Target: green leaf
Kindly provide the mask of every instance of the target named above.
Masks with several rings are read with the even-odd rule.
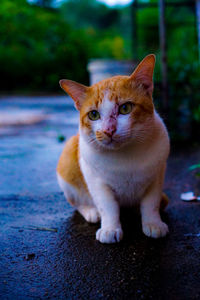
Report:
[[[196,164],[189,167],[189,169],[190,171],[195,169],[200,168],[200,163],[198,164]]]
[[[58,142],[62,142],[65,141],[65,136],[61,134],[60,133],[57,137]]]

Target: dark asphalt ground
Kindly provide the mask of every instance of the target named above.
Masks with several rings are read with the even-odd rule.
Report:
[[[58,142],[57,136],[62,134],[68,137],[76,132],[78,116],[69,100],[65,97],[33,98],[19,98],[0,99],[0,113],[11,111],[15,109],[31,109],[46,114],[48,120],[37,125],[11,128],[0,128],[0,299],[133,299],[200,299],[200,237],[187,234],[198,234],[200,230],[200,202],[192,202],[188,203],[180,201],[180,193],[191,190],[200,190],[199,183],[192,172],[188,172],[188,167],[200,160],[200,146],[195,146],[179,149],[173,149],[169,160],[165,186],[165,190],[171,201],[169,206],[163,215],[163,219],[168,223],[171,232],[166,238],[155,240],[146,237],[142,234],[139,214],[133,211],[124,210],[121,215],[125,236],[121,243],[113,245],[103,245],[95,240],[95,232],[100,225],[90,225],[66,202],[57,184],[55,170],[58,159],[64,145]]]

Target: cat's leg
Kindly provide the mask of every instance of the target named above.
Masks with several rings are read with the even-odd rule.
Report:
[[[119,204],[116,200],[113,192],[111,188],[104,182],[102,178],[99,178],[97,174],[91,168],[82,158],[80,162],[82,169],[87,185],[87,187],[92,198],[95,206],[100,214],[101,220],[101,227],[96,233],[96,239],[103,243],[112,243],[119,242],[123,237],[123,232],[121,227],[120,218],[120,209]]]
[[[101,218],[101,228],[97,230],[96,235],[96,239],[103,243],[115,243],[120,241],[123,237],[123,232],[121,227],[120,218],[120,209],[119,205],[116,200],[111,189],[105,184],[100,180],[96,179],[94,180],[90,180],[88,186],[94,202],[100,214]]]
[[[144,234],[150,237],[155,238],[165,237],[169,230],[167,224],[162,221],[160,215],[160,208],[162,197],[162,188],[164,176],[165,168],[163,168],[163,169],[158,175],[156,179],[150,187],[142,200],[140,204],[140,208],[142,220],[142,227]]]
[[[75,186],[74,186],[68,183],[58,174],[57,173],[57,177],[59,185],[61,189],[64,193],[66,200],[79,211],[79,212],[85,219],[87,221],[91,223],[96,223],[101,220],[100,219],[100,214],[99,214],[97,209],[94,205],[91,197],[88,193],[87,190],[82,187],[83,188],[78,190]]]
[[[96,207],[87,205],[79,205],[77,208],[77,209],[81,215],[85,218],[86,221],[92,223],[96,223],[100,221],[100,215]]]
[[[112,243],[119,242],[123,237],[123,232],[121,227],[120,218],[120,209],[119,205],[116,201],[112,192],[108,187],[102,184],[103,185],[99,185],[101,192],[98,191],[98,196],[94,194],[95,200],[96,206],[97,206],[101,216],[101,227],[96,233],[96,239],[100,241],[102,243]]]

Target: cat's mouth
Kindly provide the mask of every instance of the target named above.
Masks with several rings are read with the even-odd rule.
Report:
[[[130,143],[131,143],[131,138],[121,138],[118,136],[114,136],[104,139],[101,140],[101,141],[97,139],[97,144],[101,147],[105,149],[112,150],[118,150],[124,147]]]
[[[121,148],[124,144],[125,140],[124,140],[117,135],[113,134],[115,135],[109,136],[101,133],[97,133],[99,134],[96,134],[95,138],[97,146],[100,147],[107,149],[111,149],[112,150]]]
[[[119,148],[119,147],[121,143],[119,143],[119,141],[113,137],[110,137],[102,140],[100,140],[102,141],[98,143],[104,148],[112,149]]]
[[[108,138],[103,140],[104,143],[108,145],[112,143],[113,141],[114,143],[114,141],[113,137],[108,137]]]

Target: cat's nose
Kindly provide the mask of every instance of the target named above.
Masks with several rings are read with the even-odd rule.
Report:
[[[103,133],[109,137],[112,137],[115,132],[116,132],[116,128],[109,128],[103,131]]]

